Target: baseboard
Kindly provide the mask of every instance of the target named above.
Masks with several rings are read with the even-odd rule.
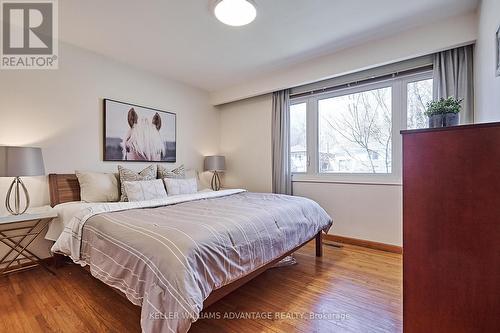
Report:
[[[399,246],[366,240],[352,238],[329,234],[325,234],[327,235],[323,235],[323,239],[326,240],[341,243],[359,246],[388,252],[402,254],[403,248]]]

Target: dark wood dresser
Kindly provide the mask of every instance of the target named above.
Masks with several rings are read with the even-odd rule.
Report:
[[[448,128],[402,131],[403,139],[403,319],[405,333],[421,333],[500,332],[500,123],[489,123]]]

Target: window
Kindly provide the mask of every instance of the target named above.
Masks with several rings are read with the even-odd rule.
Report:
[[[302,103],[298,104],[290,105],[290,147],[291,171],[294,173],[303,172],[307,172],[307,156],[306,119],[307,114],[306,111],[307,110],[306,103]]]
[[[390,86],[336,97],[318,100],[319,156],[319,173],[345,173],[391,173],[392,163],[392,99]]]
[[[428,123],[427,118],[424,114],[426,107],[427,103],[431,101],[433,97],[433,79],[427,79],[408,83],[407,86],[407,129],[415,129],[424,128],[428,127]]]
[[[385,78],[379,81],[373,79],[369,83],[343,87],[329,92],[320,92],[293,99],[290,109],[291,155],[291,167],[295,180],[314,178],[329,179],[333,181],[364,182],[366,181],[400,183],[402,147],[400,130],[423,128],[427,127],[427,118],[424,113],[427,103],[432,100],[433,92],[432,71],[427,70],[406,75]]]

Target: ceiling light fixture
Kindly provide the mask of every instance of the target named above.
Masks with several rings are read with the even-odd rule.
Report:
[[[223,23],[232,26],[241,26],[246,25],[252,22],[256,17],[257,13],[255,5],[251,1],[245,0],[219,0],[216,4],[214,8],[214,13],[217,19]]]

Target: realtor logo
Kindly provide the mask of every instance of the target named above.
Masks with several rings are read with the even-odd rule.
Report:
[[[58,47],[57,4],[57,0],[26,1],[0,0],[1,8],[2,27],[1,38],[1,50],[0,69],[58,69]]]

